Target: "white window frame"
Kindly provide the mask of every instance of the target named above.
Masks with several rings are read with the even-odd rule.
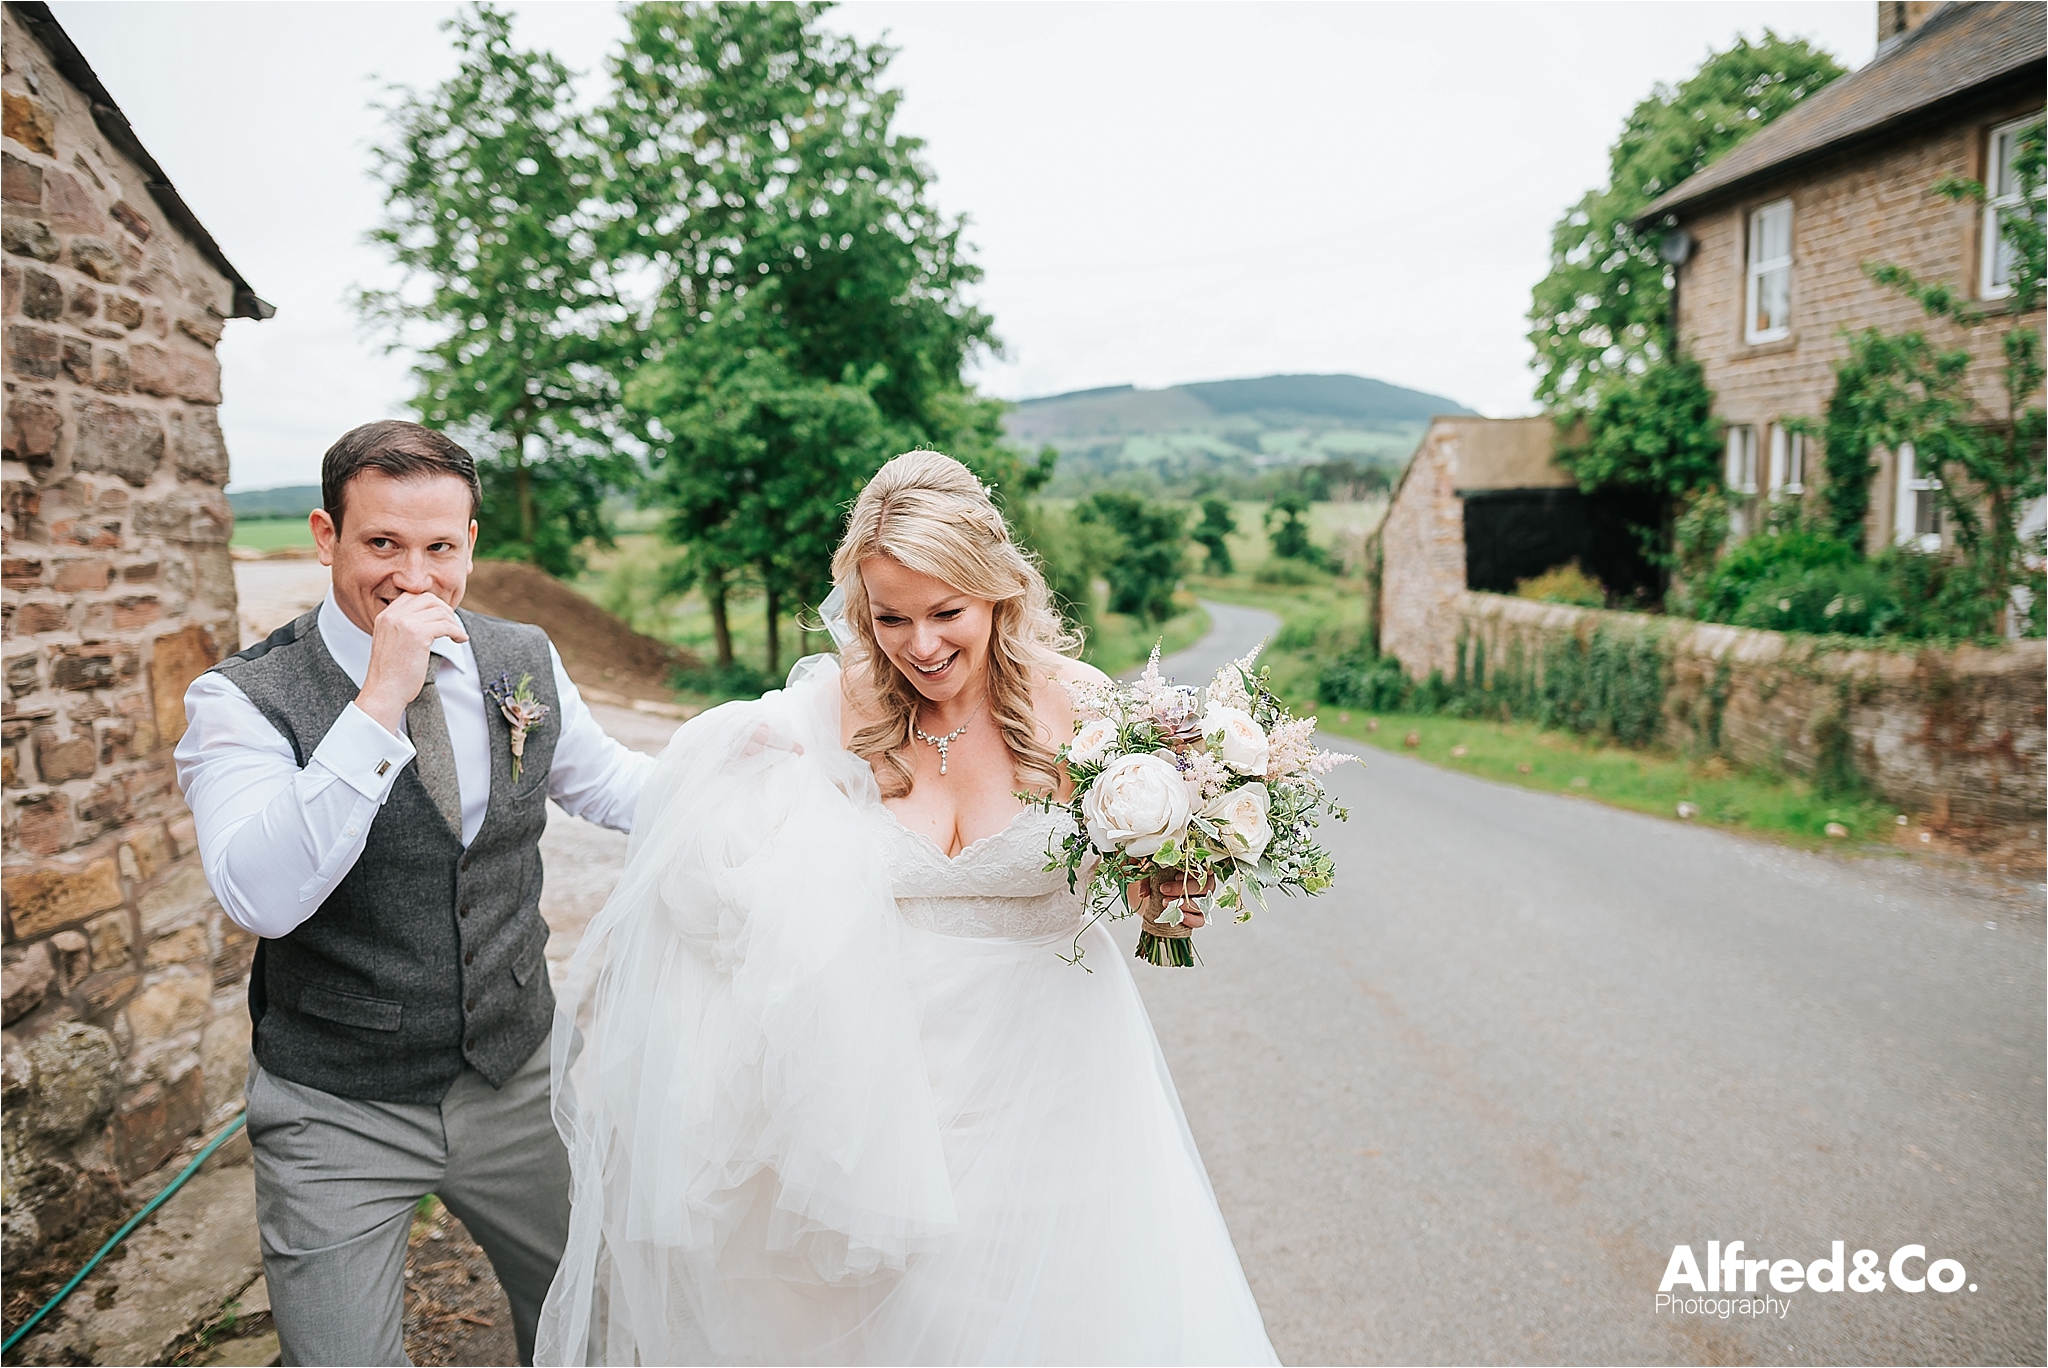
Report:
[[[2015,120],[1992,128],[1987,136],[1984,186],[1987,197],[1983,208],[1981,230],[1979,297],[1987,301],[2006,298],[2013,292],[2011,282],[1996,279],[2004,247],[2000,226],[2003,215],[2021,206],[2021,197],[2017,183],[2007,190],[2000,190],[2000,180],[2011,157],[2018,133],[2040,119],[2039,114]]]
[[[1933,504],[1935,530],[1922,533],[1920,529],[1920,515],[1924,500],[1929,500],[1944,487],[1939,479],[1923,475],[1918,469],[1915,448],[1911,443],[1902,443],[1897,451],[1894,511],[1894,542],[1902,546],[1914,546],[1921,551],[1931,553],[1941,549],[1944,539],[1940,529],[1940,512],[1938,499]]]
[[[1804,493],[1805,442],[1803,434],[1788,431],[1782,423],[1770,426],[1768,468],[1768,489],[1771,497],[1798,496]]]
[[[1725,482],[1731,494],[1754,495],[1757,491],[1757,450],[1756,427],[1748,424],[1731,424],[1727,431]]]
[[[1747,343],[1756,344],[1779,340],[1789,336],[1791,329],[1791,294],[1793,218],[1793,204],[1788,197],[1758,207],[1749,214],[1745,243],[1746,275],[1744,333]],[[1764,277],[1782,272],[1786,280],[1786,316],[1777,327],[1760,330],[1756,327]],[[1785,218],[1786,251],[1784,256],[1765,258],[1758,257],[1764,217],[1782,211]]]

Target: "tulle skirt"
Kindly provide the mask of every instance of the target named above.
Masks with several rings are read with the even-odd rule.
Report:
[[[903,950],[957,1212],[958,1227],[939,1249],[914,1259],[867,1326],[858,1358],[865,1363],[1272,1363],[1272,1351],[1124,956],[1099,926],[1083,939],[1092,973],[1060,960],[1067,937],[1022,941],[952,937],[905,928]]]
[[[560,999],[554,1042],[555,1113],[572,1161],[572,1215],[568,1246],[538,1327],[537,1363],[1266,1363],[1274,1357],[1124,957],[1099,926],[1085,935],[1087,970],[1061,960],[1068,935],[1020,939],[941,935],[904,923],[873,833],[878,799],[868,767],[839,748],[835,667],[828,661],[758,702],[723,706],[685,724],[644,792],[624,876],[574,956]]]

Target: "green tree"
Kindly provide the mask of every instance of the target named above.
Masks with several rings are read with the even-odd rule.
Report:
[[[1767,28],[1760,43],[1741,38],[1728,50],[1712,54],[1694,75],[1675,89],[1660,86],[1633,110],[1611,151],[1608,185],[1587,193],[1554,227],[1550,271],[1535,287],[1530,314],[1539,399],[1571,434],[1559,452],[1559,461],[1587,491],[1618,487],[1656,490],[1665,497],[1664,526],[1644,532],[1661,548],[1669,543],[1677,506],[1719,483],[1719,427],[1712,415],[1712,396],[1698,367],[1678,354],[1672,306],[1673,270],[1658,253],[1672,219],[1639,225],[1644,208],[1844,72],[1830,55],[1798,39],[1781,39]]]
[[[1638,228],[1635,223],[1650,203],[1844,72],[1834,58],[1799,39],[1781,39],[1768,29],[1758,44],[1741,38],[1725,52],[1712,54],[1694,75],[1675,89],[1660,86],[1632,111],[1611,151],[1608,186],[1588,192],[1553,229],[1550,273],[1535,287],[1530,315],[1539,400],[1557,414],[1589,414],[1613,386],[1622,385],[1672,354],[1671,269],[1657,254],[1670,219]]]
[[[479,546],[487,554],[533,561],[558,574],[573,570],[575,544],[605,531],[597,506],[608,486],[631,483],[637,469],[606,435],[618,391],[609,366],[619,308],[592,198],[599,157],[588,122],[576,109],[569,70],[549,54],[521,50],[512,43],[509,15],[483,3],[448,20],[458,55],[457,73],[429,92],[401,90],[388,113],[388,140],[374,151],[385,190],[386,221],[370,235],[405,273],[398,289],[360,292],[358,306],[416,354],[414,407],[423,423],[459,431],[476,450],[487,495]]]
[[[1194,529],[1192,539],[1207,549],[1207,573],[1214,575],[1227,575],[1233,572],[1233,562],[1226,538],[1238,529],[1229,505],[1223,499],[1209,498],[1201,503],[1202,520]]]
[[[725,593],[741,577],[760,587],[766,599],[765,674],[771,681],[780,675],[780,622],[792,604],[822,600],[845,509],[892,445],[892,435],[865,385],[804,381],[771,356],[755,355],[703,386],[687,403],[672,408],[676,448],[689,452],[690,460],[664,462],[655,475],[671,538],[685,548],[682,570],[706,590],[713,612],[721,667],[732,665],[730,627],[725,618]],[[662,405],[656,386],[676,380],[676,369],[657,368],[634,382],[636,402]]]
[[[892,129],[900,94],[882,84],[890,51],[830,33],[818,23],[824,7],[643,3],[628,11],[628,39],[613,66],[614,94],[604,110],[608,196],[621,207],[606,235],[623,266],[658,280],[627,405],[656,465],[655,496],[672,507],[668,525],[720,618],[727,586],[743,566],[768,593],[772,652],[775,614],[809,599],[824,585],[832,539],[805,530],[837,526],[857,485],[894,451],[929,444],[959,457],[985,475],[1029,475],[1000,445],[1002,404],[972,394],[960,374],[973,350],[993,344],[988,317],[963,299],[979,272],[963,255],[960,223],[934,209],[920,142]],[[769,555],[763,548],[755,517],[782,537]]]
[[[1322,549],[1311,541],[1306,518],[1311,505],[1305,494],[1291,490],[1282,492],[1274,498],[1264,518],[1272,556],[1319,566],[1324,560]]]
[[[1109,610],[1145,618],[1157,624],[1173,616],[1172,598],[1185,571],[1186,511],[1124,493],[1100,492],[1074,507],[1075,522],[1102,540],[1105,562],[1102,574],[1110,589]]]

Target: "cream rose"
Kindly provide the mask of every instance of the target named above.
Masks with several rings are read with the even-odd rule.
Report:
[[[1241,709],[1211,705],[1202,717],[1202,728],[1205,738],[1217,745],[1224,763],[1241,774],[1263,777],[1268,765],[1269,744],[1267,736],[1250,715]]]
[[[1245,862],[1255,864],[1262,856],[1273,835],[1270,823],[1270,795],[1264,783],[1252,782],[1218,795],[1201,808],[1200,815],[1218,826],[1220,839],[1228,853]]]
[[[1083,765],[1099,765],[1119,735],[1119,724],[1112,718],[1102,718],[1088,723],[1077,732],[1068,749],[1068,758],[1071,763]]]
[[[1105,854],[1120,850],[1134,857],[1152,856],[1168,843],[1183,840],[1190,812],[1187,788],[1177,767],[1167,759],[1150,753],[1121,756],[1105,767],[1082,799],[1083,815],[1092,844]]]

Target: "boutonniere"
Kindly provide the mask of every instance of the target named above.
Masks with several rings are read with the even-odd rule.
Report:
[[[515,686],[508,671],[483,689],[486,696],[497,703],[510,728],[510,745],[512,756],[512,778],[517,783],[521,773],[524,744],[530,731],[550,714],[551,708],[532,694],[532,674],[522,674]]]

